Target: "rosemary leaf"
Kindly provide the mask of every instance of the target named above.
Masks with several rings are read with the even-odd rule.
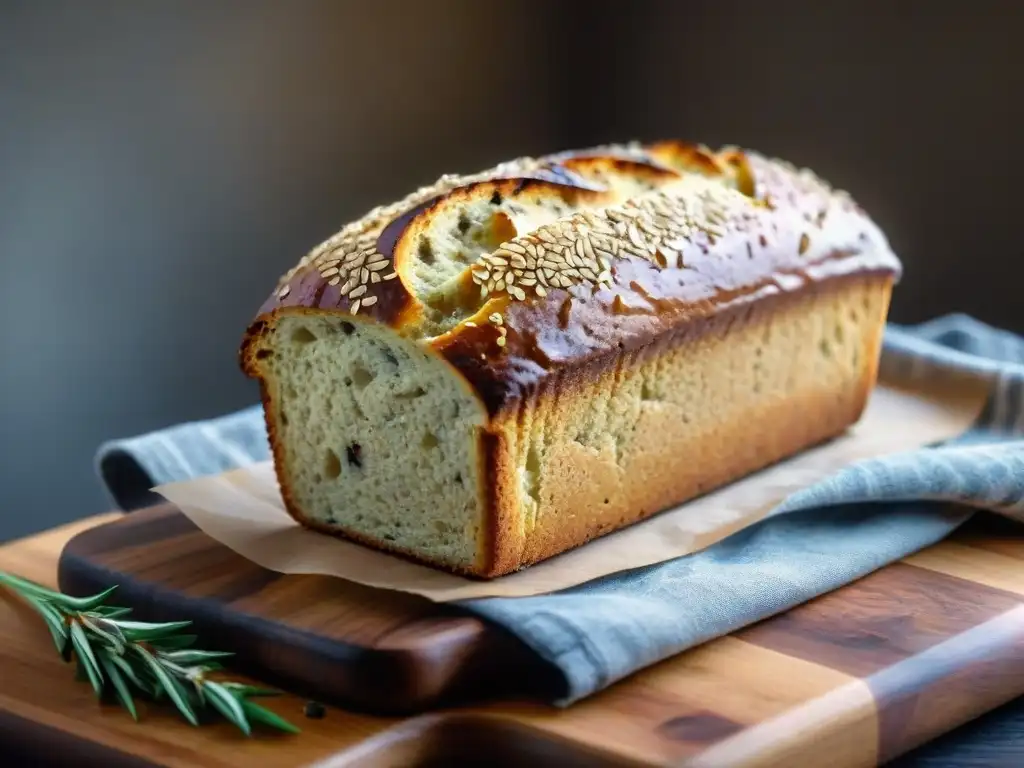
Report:
[[[153,700],[158,702],[167,697],[166,690],[155,676],[151,679],[150,685],[152,692]]]
[[[153,696],[153,686],[141,676],[136,671],[123,657],[115,654],[112,649],[106,648],[101,651],[100,656],[108,661],[119,670],[123,677],[130,681],[139,691],[149,696]]]
[[[118,622],[103,616],[100,616],[92,612],[80,614],[83,618],[87,618],[98,630],[113,636],[117,638],[122,643],[127,642],[125,638]]]
[[[49,603],[27,594],[22,594],[23,598],[39,613],[44,620],[52,636],[58,652],[63,654],[68,643],[69,637],[68,625],[60,612]]]
[[[79,598],[72,597],[61,593],[56,593],[52,601],[56,604],[70,611],[84,612],[93,610],[100,605],[117,589],[117,585],[114,585],[100,593],[89,597]]]
[[[100,654],[99,660],[108,678],[111,682],[118,698],[122,704],[136,722],[138,721],[138,716],[134,702],[125,680],[119,669],[108,654]]]
[[[111,645],[119,655],[124,652],[126,641],[120,629],[113,622],[107,621],[101,618],[90,618],[88,614],[80,614],[79,619],[83,626],[89,630],[93,635]]]
[[[193,725],[198,725],[198,721],[191,705],[188,700],[187,692],[179,681],[170,675],[150,653],[140,646],[131,646],[148,666],[161,687],[171,699],[185,718]]]
[[[70,637],[77,657],[80,663],[84,668],[91,684],[97,696],[101,696],[104,690],[102,673],[84,630],[79,622],[73,621],[70,625]]]
[[[29,580],[4,572],[0,572],[0,584],[4,584],[18,591],[23,595],[32,594],[39,598],[47,601],[69,612],[81,612],[93,610],[100,605],[117,589],[117,585],[110,587],[102,592],[92,596],[80,598],[71,596],[49,589]]]
[[[107,619],[116,619],[131,614],[133,609],[124,607],[106,606],[99,606],[92,611],[92,612]]]
[[[45,587],[35,582],[4,572],[0,572],[0,583],[9,587],[17,591],[23,596],[31,594],[42,599],[55,602],[59,600],[64,596],[60,593]]]
[[[251,721],[263,724],[291,734],[295,734],[302,733],[300,729],[271,711],[255,703],[243,698],[238,701]]]
[[[186,621],[159,623],[153,623],[129,621],[117,621],[118,625],[126,639],[132,642],[155,642],[169,637],[179,630],[191,626],[192,621]]]
[[[189,649],[165,651],[161,647],[157,653],[159,657],[167,659],[177,664],[194,664],[208,661],[209,660],[233,656],[234,654],[230,652],[212,651],[206,651]]]
[[[209,681],[202,684],[202,689],[208,701],[223,714],[225,718],[232,722],[247,735],[251,735],[251,728],[245,711],[239,701],[232,693],[215,682]]]

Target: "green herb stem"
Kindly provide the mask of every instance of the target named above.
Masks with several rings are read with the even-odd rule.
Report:
[[[216,660],[232,656],[228,652],[198,650],[191,647],[197,637],[180,632],[192,625],[190,621],[151,623],[126,620],[132,609],[106,605],[105,600],[116,590],[116,586],[89,597],[72,597],[10,573],[0,571],[0,585],[18,596],[44,620],[58,651],[67,662],[76,661],[81,677],[89,681],[98,698],[114,698],[138,721],[135,697],[153,701],[169,699],[185,719],[193,725],[201,723],[198,711],[218,713],[248,736],[252,733],[254,722],[285,733],[298,733],[299,729],[271,711],[250,700],[259,696],[278,695],[278,691],[231,682],[209,680],[207,675],[222,668]]]

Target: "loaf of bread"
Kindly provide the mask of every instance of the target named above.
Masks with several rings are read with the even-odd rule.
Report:
[[[287,509],[301,524],[459,573],[486,578],[507,574],[655,514],[835,436],[859,419],[875,380],[890,294],[902,268],[881,231],[846,193],[833,190],[809,171],[747,151],[665,142],[616,146],[513,161],[472,176],[446,176],[395,204],[375,209],[313,250],[283,277],[245,335],[241,350],[242,369],[260,383],[275,465]]]

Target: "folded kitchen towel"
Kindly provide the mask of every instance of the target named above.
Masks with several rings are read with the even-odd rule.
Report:
[[[990,394],[980,418],[967,435],[944,445],[860,462],[785,499],[765,521],[700,552],[671,561],[610,576],[557,593],[530,597],[481,599],[463,602],[463,607],[513,631],[565,678],[559,704],[570,704],[643,667],[823,594],[942,539],[980,508],[1024,521],[1024,340],[959,314],[912,327],[889,326],[886,333],[882,370],[897,370],[903,377],[974,376],[986,381]],[[98,472],[121,508],[132,509],[152,501],[151,486],[219,472],[270,458],[260,409],[256,406],[231,415],[104,444],[97,457]]]

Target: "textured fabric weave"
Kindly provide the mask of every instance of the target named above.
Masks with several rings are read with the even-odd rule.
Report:
[[[570,704],[647,665],[806,601],[942,539],[980,508],[1024,521],[1024,339],[956,314],[913,327],[888,326],[882,366],[909,377],[966,376],[985,380],[990,392],[983,414],[969,433],[946,445],[856,463],[820,483],[789,496],[763,522],[698,553],[664,563],[610,576],[559,593],[522,598],[491,598],[464,602],[462,606],[513,631],[563,675],[565,688],[557,704]],[[97,457],[98,471],[119,506],[130,509],[152,501],[148,489],[154,485],[218,472],[270,458],[260,407],[103,445]]]

